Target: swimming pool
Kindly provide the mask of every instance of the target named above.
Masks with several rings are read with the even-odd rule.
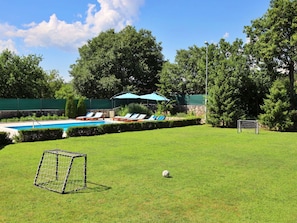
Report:
[[[103,124],[107,124],[109,122],[104,121],[100,120],[102,121],[90,121],[66,123],[45,124],[38,123],[33,126],[33,125],[12,126],[7,126],[7,128],[9,128],[17,130],[21,130],[38,129],[44,128],[46,129],[59,128],[63,128],[64,131],[71,127],[94,126],[98,126]]]

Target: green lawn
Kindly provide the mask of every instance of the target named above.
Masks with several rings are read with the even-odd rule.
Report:
[[[0,171],[1,175],[0,192],[0,222],[152,222],[293,222],[297,222],[297,137],[296,133],[286,133],[270,132],[261,130],[259,136],[247,130],[239,134],[233,129],[213,128],[205,125],[178,128],[104,135],[93,137],[81,137],[52,141],[16,144],[7,146],[0,151]],[[79,192],[63,195],[33,186],[34,177],[43,151],[56,148],[86,153],[88,157],[88,188]],[[171,172],[172,178],[164,178],[160,175],[165,168]]]

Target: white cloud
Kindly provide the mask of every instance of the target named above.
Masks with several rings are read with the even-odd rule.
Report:
[[[37,24],[33,22],[24,26],[22,30],[7,24],[0,24],[0,39],[6,38],[10,38],[10,41],[2,41],[0,47],[6,44],[12,46],[11,39],[16,38],[21,38],[28,47],[54,47],[65,50],[75,50],[89,39],[108,29],[113,28],[118,31],[125,27],[127,25],[131,25],[136,18],[137,18],[139,9],[145,1],[143,0],[97,0],[100,5],[100,9],[98,12],[97,9],[98,5],[93,4],[89,4],[85,20],[84,22],[77,21],[73,23],[68,23],[59,19],[56,14],[51,15],[48,21],[43,21]]]
[[[224,40],[225,39],[229,38],[229,33],[227,31],[223,36]]]
[[[0,52],[1,52],[7,49],[10,51],[17,53],[17,50],[14,43],[12,39],[7,39],[9,40],[0,40]]]

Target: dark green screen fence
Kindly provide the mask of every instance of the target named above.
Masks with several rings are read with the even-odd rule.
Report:
[[[66,99],[5,99],[1,98],[0,101],[0,110],[10,110],[14,111],[27,110],[65,110]],[[122,104],[130,103],[133,101],[125,100],[117,100],[117,102],[106,99],[87,99],[85,101],[87,109],[111,109]],[[177,104],[182,105],[204,105],[204,95],[178,95],[171,98],[171,100],[175,100]]]
[[[0,110],[32,110],[63,110],[65,109],[66,101],[65,99],[0,99]],[[85,101],[87,109],[109,109],[111,108],[111,104],[110,100],[106,99],[89,99]]]

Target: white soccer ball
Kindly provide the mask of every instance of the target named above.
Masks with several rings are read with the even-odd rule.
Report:
[[[164,170],[162,173],[162,176],[168,178],[170,174],[168,170]]]

